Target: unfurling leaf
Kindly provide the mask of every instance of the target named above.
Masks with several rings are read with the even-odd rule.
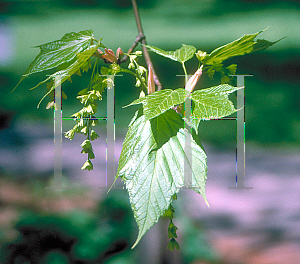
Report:
[[[202,74],[202,66],[201,66],[188,81],[186,84],[185,90],[189,92],[190,94],[193,91],[198,81]]]
[[[214,50],[208,55],[206,55],[203,59],[202,57],[203,64],[208,65],[212,65],[218,63],[222,63],[223,61],[232,57],[239,56],[263,50],[273,45],[282,39],[274,42],[272,42],[264,40],[260,40],[254,41],[254,38],[259,34],[266,30],[266,29],[259,32],[252,34],[246,34],[237,40],[234,41],[218,48]]]
[[[93,30],[87,30],[85,31],[81,31],[77,33],[73,32],[65,34],[61,39],[41,45],[35,47],[40,47],[40,52],[26,70],[18,84],[14,89],[20,84],[23,79],[31,74],[51,69],[65,63],[72,61],[76,56],[76,54],[81,52],[88,48],[93,38]]]
[[[95,51],[97,47],[98,46],[91,46],[90,48],[82,52],[77,54],[76,59],[70,66],[51,75],[46,79],[31,89],[35,89],[36,88],[50,79],[54,79],[56,75],[57,76],[60,76],[60,82],[55,83],[51,88],[43,97],[40,101],[38,105],[38,108],[44,98],[49,94],[57,87],[72,76],[92,55]]]
[[[148,75],[148,95],[154,93],[155,91],[155,84],[153,75],[153,71],[151,65],[152,64],[149,64],[148,69],[149,74]]]

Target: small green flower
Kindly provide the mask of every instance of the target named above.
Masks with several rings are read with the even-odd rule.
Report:
[[[177,241],[176,242],[175,238],[172,238],[169,242],[167,248],[168,250],[172,251],[176,248],[178,251],[179,249],[179,245]]]
[[[82,144],[80,146],[84,149],[92,149],[92,146],[90,140],[86,139],[87,140],[84,140]]]
[[[94,140],[98,138],[100,136],[93,130],[91,130],[90,139],[90,140]]]
[[[81,168],[81,170],[89,170],[87,171],[93,170],[93,165],[90,160],[87,160]]]

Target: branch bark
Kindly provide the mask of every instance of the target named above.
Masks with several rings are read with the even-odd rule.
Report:
[[[138,8],[136,2],[136,0],[131,0],[134,12],[136,23],[139,34],[136,40],[139,39],[140,42],[144,45],[142,46],[144,58],[145,58],[148,67],[149,69],[149,65],[151,65],[153,72],[154,81],[158,88],[158,90],[161,90],[162,89],[162,85],[160,82],[158,77],[157,76],[154,68],[149,54],[148,49],[144,46],[145,45],[147,45],[142,26]],[[135,46],[135,41],[134,44],[131,48],[134,47],[133,49],[137,46],[138,42]]]

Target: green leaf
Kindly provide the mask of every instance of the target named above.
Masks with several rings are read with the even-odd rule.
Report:
[[[272,42],[264,40],[260,40],[254,41],[254,38],[259,34],[265,30],[260,31],[254,34],[246,34],[237,40],[234,41],[218,48],[214,50],[208,55],[207,54],[203,60],[203,63],[207,65],[212,65],[217,63],[221,63],[225,60],[235,56],[240,56],[246,54],[252,53],[258,51],[263,50],[273,45],[279,41]]]
[[[194,106],[192,114],[192,119],[194,119],[195,124],[197,127],[201,119],[214,119],[223,117],[231,114],[237,111],[234,106],[232,102],[228,98],[228,94],[229,94],[245,87],[234,87],[230,85],[226,84],[221,85],[205,89],[194,91],[191,95],[192,101],[193,99]]]
[[[78,95],[83,95],[87,94],[88,90],[88,88],[86,88],[84,89],[79,92],[78,91]]]
[[[98,47],[94,45],[89,47],[89,48],[82,52],[77,54],[76,58],[73,63],[66,68],[62,70],[58,71],[51,75],[46,79],[34,87],[29,90],[31,90],[36,88],[50,79],[55,79],[55,76],[59,76],[61,77],[61,81],[55,84],[53,81],[53,85],[51,88],[44,96],[40,101],[38,105],[38,108],[43,99],[49,94],[57,87],[72,76],[89,58],[93,55],[97,48]]]
[[[126,106],[125,107],[142,103],[143,105],[143,111],[145,116],[147,120],[149,120],[165,112],[174,106],[183,103],[185,100],[185,90],[181,88],[174,90],[169,89],[165,89],[158,91],[144,97],[142,97],[134,101],[130,104]]]
[[[150,121],[146,119],[141,110],[137,112],[131,122],[125,139],[120,157],[117,175],[116,177],[121,177],[125,183],[128,191],[134,216],[139,227],[139,232],[138,237],[133,247],[135,247],[142,237],[152,225],[153,226],[169,207],[173,195],[178,192],[180,188],[184,186],[184,162],[187,158],[184,151],[185,135],[188,132],[183,129],[184,123],[181,117],[173,110],[171,109],[166,112],[154,118]],[[203,149],[192,139],[191,145],[192,151],[192,177],[195,188],[192,188],[204,197],[206,203],[205,186],[207,172],[206,155]]]
[[[145,45],[147,48],[156,53],[160,55],[170,59],[176,61],[183,63],[186,61],[187,61],[192,58],[195,55],[196,49],[194,46],[182,44],[182,46],[181,48],[176,50],[177,51],[165,51],[159,48],[153,46]]]
[[[194,46],[182,44],[182,47],[179,49],[175,51],[175,57],[182,63],[189,60],[194,57],[196,50],[196,48]]]
[[[75,58],[77,53],[79,53],[83,51],[89,47],[93,38],[93,30],[88,30],[84,31],[81,31],[77,33],[73,32],[65,34],[61,39],[41,45],[35,47],[40,47],[40,52],[22,76],[27,76],[31,74],[54,68],[62,64],[70,61]]]

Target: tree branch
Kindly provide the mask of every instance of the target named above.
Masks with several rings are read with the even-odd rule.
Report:
[[[141,42],[142,39],[146,37],[145,36],[139,35],[138,36],[130,48],[127,53],[128,54],[132,53],[137,46],[139,42]],[[121,60],[120,60],[119,64],[126,62],[128,60],[128,56],[126,55],[125,54]]]
[[[158,90],[162,90],[162,86],[155,72],[150,56],[148,50],[144,45],[148,45],[147,44],[143,31],[140,17],[138,9],[136,2],[136,0],[131,0],[132,2],[135,18],[137,27],[139,34],[139,35],[136,40],[139,38],[141,39],[139,40],[143,45],[142,47],[144,56],[148,67],[149,69],[149,65],[151,65],[153,72],[154,81],[157,86],[158,86]],[[133,49],[138,45],[136,43],[135,47],[134,45],[130,48],[134,47]],[[134,43],[135,45],[135,42]]]

